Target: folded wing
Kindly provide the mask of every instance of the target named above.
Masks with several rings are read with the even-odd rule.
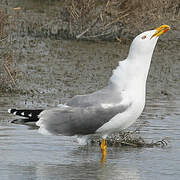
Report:
[[[37,125],[41,127],[40,128],[40,132],[42,132],[41,130],[45,130],[51,133],[56,135],[60,134],[72,136],[73,135],[83,135],[92,134],[96,132],[96,130],[106,123],[113,117],[117,114],[119,113],[123,113],[127,108],[129,108],[130,104],[128,105],[117,105],[104,108],[105,107],[99,106],[92,106],[83,108],[81,107],[73,107],[62,105],[61,107],[55,108],[48,110],[43,111],[40,115],[40,119],[37,123]]]

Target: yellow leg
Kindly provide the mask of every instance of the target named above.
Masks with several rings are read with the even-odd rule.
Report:
[[[106,146],[107,148],[106,144],[106,140],[104,139],[103,139],[100,146],[101,147],[101,151],[102,155],[101,162],[104,163],[106,159]]]

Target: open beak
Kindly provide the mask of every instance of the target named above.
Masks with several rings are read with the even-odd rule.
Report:
[[[163,34],[169,30],[170,30],[170,26],[166,25],[163,25],[155,29],[157,31],[152,35],[151,39],[156,36],[157,37],[158,37]]]

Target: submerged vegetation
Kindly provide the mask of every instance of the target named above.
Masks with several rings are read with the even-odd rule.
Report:
[[[112,147],[130,146],[131,147],[164,147],[168,145],[167,141],[168,140],[164,139],[154,142],[148,142],[143,139],[138,133],[138,132],[123,131],[118,133],[117,133],[107,137],[106,144],[107,142],[107,146]],[[91,145],[99,145],[101,143],[101,139],[98,138],[100,137],[95,137],[91,139],[90,142]]]

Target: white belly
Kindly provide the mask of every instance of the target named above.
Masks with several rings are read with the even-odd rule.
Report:
[[[98,133],[107,134],[111,133],[128,128],[131,125],[135,122],[142,112],[144,108],[145,102],[143,101],[141,102],[137,102],[139,103],[134,102],[127,110],[122,113],[120,113],[114,116],[110,121],[106,123],[102,126],[96,131]]]

